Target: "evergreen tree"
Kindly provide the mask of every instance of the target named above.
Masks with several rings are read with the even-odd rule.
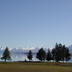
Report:
[[[57,43],[56,44],[56,45],[54,49],[52,49],[52,54],[53,58],[57,63],[60,59],[60,55],[59,57],[60,52],[59,51],[59,47]]]
[[[53,50],[52,48],[52,53],[53,59],[57,62],[62,61],[66,61],[64,60],[68,61],[70,59],[70,55],[69,50],[66,46],[65,48],[65,45],[60,44],[56,44],[55,48]]]
[[[70,49],[66,48],[65,55],[65,60],[67,61],[71,59],[71,53],[70,55],[69,50]]]
[[[33,51],[29,50],[28,56],[27,56],[30,61],[31,61],[33,56],[32,57],[32,52]]]
[[[65,45],[62,46],[61,57],[62,57],[61,60],[62,61],[64,62],[66,55],[66,49]]]
[[[48,49],[48,54],[47,52],[46,60],[48,61],[52,60],[52,55],[50,49]]]
[[[42,47],[38,52],[36,58],[37,58],[42,61],[46,59],[46,53]]]
[[[3,51],[3,56],[1,58],[3,61],[4,59],[6,63],[6,60],[10,60],[11,59],[10,52],[7,46],[4,52]]]

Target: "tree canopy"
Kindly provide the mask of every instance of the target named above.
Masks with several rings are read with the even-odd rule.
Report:
[[[46,53],[44,49],[42,47],[38,52],[36,58],[37,58],[42,61],[46,59]]]
[[[11,59],[10,52],[8,48],[7,46],[3,53],[3,56],[1,58],[3,61],[4,59],[6,63],[6,60],[10,60]]]
[[[32,60],[33,55],[32,57],[32,52],[33,51],[29,50],[28,55],[29,56],[27,56],[29,60]]]
[[[53,59],[57,62],[60,61],[66,61],[64,60],[68,61],[70,59],[70,55],[69,50],[66,46],[65,48],[65,45],[59,44],[56,43],[55,49],[54,47],[52,50]]]

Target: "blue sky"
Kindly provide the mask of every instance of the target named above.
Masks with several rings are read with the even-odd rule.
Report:
[[[44,47],[49,48],[54,47],[54,46],[56,42],[59,43],[66,44],[67,46],[71,44],[72,44],[72,0],[0,0],[0,46],[6,47],[7,45],[10,48],[20,47],[24,48],[39,47]]]

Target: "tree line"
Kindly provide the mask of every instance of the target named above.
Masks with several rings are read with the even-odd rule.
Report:
[[[67,61],[71,59],[71,55],[68,48],[64,45],[60,44],[57,44],[56,42],[55,48],[51,49],[53,50],[48,49],[47,53],[43,48],[39,49],[37,53],[36,54],[36,58],[40,60],[41,61],[52,61],[50,60],[57,62],[62,61],[64,61],[62,62]],[[6,60],[10,60],[11,58],[10,52],[7,46],[6,49],[5,49],[1,58],[3,61],[4,59],[6,63]],[[27,55],[27,59],[28,57],[29,61],[32,61],[33,55],[32,51],[30,49]]]

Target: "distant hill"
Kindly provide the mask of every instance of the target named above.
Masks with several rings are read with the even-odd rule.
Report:
[[[32,50],[33,53],[37,53],[40,48],[10,48],[10,51],[13,55],[13,53],[16,54],[22,54],[26,53],[27,54],[29,50]],[[68,46],[69,49],[71,54],[72,54],[72,45]],[[4,50],[4,48],[0,48],[0,54],[2,54]],[[47,52],[49,50],[46,48],[43,49]]]
[[[9,49],[12,54],[14,53],[15,54],[21,54],[28,53],[30,49],[31,50],[32,50],[33,53],[37,53],[39,49],[40,48],[11,48]],[[5,48],[0,48],[0,54],[3,53],[4,49]]]
[[[9,49],[12,54],[14,53],[15,54],[22,54],[26,53],[27,54],[29,50],[33,50],[32,51],[33,54],[39,52],[37,51],[41,48],[11,48]],[[3,53],[4,49],[5,48],[0,48],[0,54]],[[46,48],[43,49],[47,52],[49,50]]]
[[[68,47],[70,52],[72,55],[72,45],[71,45],[69,46]]]

